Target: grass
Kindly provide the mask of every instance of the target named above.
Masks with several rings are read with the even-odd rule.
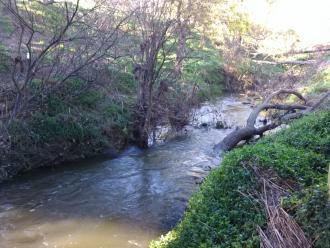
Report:
[[[84,157],[96,155],[106,148],[120,149],[127,144],[131,138],[131,126],[132,110],[127,102],[119,102],[112,99],[103,88],[89,88],[83,80],[73,78],[66,83],[61,89],[47,96],[38,97],[39,102],[34,103],[37,111],[32,112],[23,120],[13,120],[10,124],[8,129],[11,143],[11,154],[7,154],[7,159],[12,162],[13,171],[8,173],[12,175],[28,169],[37,167],[45,163],[54,164],[62,161],[75,160]],[[36,79],[33,83],[33,90],[39,93],[40,82]]]
[[[10,58],[8,54],[8,51],[4,45],[0,42],[0,73],[7,73],[9,70],[9,64]]]
[[[212,171],[206,179],[199,190],[191,199],[187,210],[183,219],[171,232],[150,244],[150,248],[162,248],[249,247],[260,247],[260,242],[256,226],[264,227],[266,223],[266,215],[261,204],[250,197],[253,192],[260,190],[255,177],[248,166],[257,166],[273,170],[281,178],[295,186],[289,197],[283,200],[283,205],[300,225],[310,239],[315,241],[315,247],[329,247],[330,207],[327,194],[326,178],[329,161],[330,112],[324,112],[308,116],[294,123],[291,127],[272,136],[266,138],[254,145],[250,145],[232,151],[226,154],[220,167]]]
[[[330,90],[330,67],[328,67],[315,75],[311,80],[310,93],[315,94],[321,93]]]
[[[305,82],[303,82],[303,87],[299,90],[304,94],[310,97],[316,97],[322,93],[326,92],[330,90],[330,66],[321,64],[315,73],[315,69],[309,69],[313,71],[313,76],[308,76],[308,80]],[[329,59],[326,58],[330,56],[329,54],[324,56],[323,57],[323,62],[325,63],[329,63]],[[305,74],[309,74],[308,70],[307,68]]]
[[[7,34],[11,34],[14,30],[14,27],[11,20],[8,16],[3,15],[1,8],[0,10],[0,15],[1,13],[0,20],[0,29],[3,33]]]

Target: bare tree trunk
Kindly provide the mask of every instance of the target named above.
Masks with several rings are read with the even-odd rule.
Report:
[[[134,70],[134,74],[136,79],[139,83],[138,104],[136,114],[136,123],[134,133],[135,139],[138,146],[142,148],[148,148],[148,129],[147,127],[149,122],[148,117],[149,119],[151,109],[149,105],[151,96],[150,95],[151,91],[150,90],[149,73],[147,69],[143,66],[137,65]]]

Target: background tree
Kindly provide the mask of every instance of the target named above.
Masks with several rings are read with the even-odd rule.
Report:
[[[12,106],[7,107],[10,113],[11,119],[24,112],[25,107],[37,98],[44,97],[59,89],[70,79],[76,77],[85,77],[86,81],[93,81],[93,76],[87,72],[92,66],[100,65],[99,61],[106,59],[115,59],[119,56],[117,50],[118,42],[126,33],[119,28],[127,21],[128,16],[123,16],[114,8],[102,8],[102,2],[98,2],[92,9],[81,9],[79,0],[75,3],[62,2],[45,4],[38,1],[23,1],[1,0],[0,2],[11,16],[16,29],[14,38],[18,40],[14,50],[15,54],[11,71],[11,82],[14,86]]]

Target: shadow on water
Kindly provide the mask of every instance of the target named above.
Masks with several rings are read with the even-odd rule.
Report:
[[[0,247],[4,248],[73,247],[85,248],[104,247],[147,247],[149,241],[172,228],[182,216],[188,199],[197,188],[196,180],[206,175],[210,169],[219,164],[220,159],[212,153],[213,146],[229,133],[231,129],[216,129],[211,126],[221,118],[235,126],[244,122],[250,111],[250,107],[242,104],[234,99],[227,98],[214,104],[204,104],[197,112],[187,134],[172,139],[164,144],[156,145],[145,151],[141,151],[133,147],[129,149],[117,158],[110,160],[102,158],[88,160],[74,165],[38,170],[26,174],[0,185]],[[201,122],[208,122],[208,128],[197,128]]]

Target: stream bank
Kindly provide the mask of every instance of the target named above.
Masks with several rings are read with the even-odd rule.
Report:
[[[266,243],[278,248],[277,241],[282,240],[282,247],[309,247],[312,242],[314,247],[322,248],[330,246],[330,202],[328,192],[327,178],[330,159],[330,148],[329,144],[330,136],[330,113],[328,109],[320,113],[314,113],[292,123],[289,128],[281,130],[275,134],[262,138],[255,144],[242,147],[226,153],[220,167],[213,170],[203,183],[199,190],[189,201],[189,206],[182,220],[174,229],[151,244],[151,248],[184,248],[217,247],[264,247]],[[273,215],[267,204],[267,200],[272,204],[271,192],[265,193],[266,183],[260,181],[260,171],[267,179],[267,183],[274,185],[283,192],[279,194],[280,204],[277,204],[278,215]],[[296,232],[298,229],[302,230],[298,236]],[[306,242],[300,238],[303,233]]]

